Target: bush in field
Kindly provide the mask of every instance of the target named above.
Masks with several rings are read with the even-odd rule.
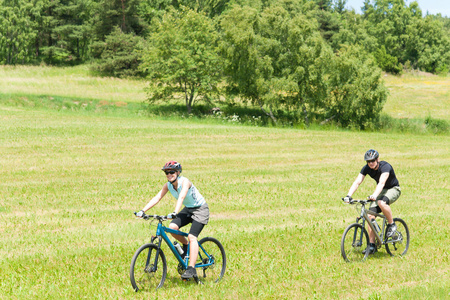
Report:
[[[428,129],[434,133],[448,133],[450,129],[450,125],[444,120],[442,120],[434,119],[430,116],[425,119],[425,124],[427,129]]]
[[[105,75],[120,77],[131,76],[140,76],[144,73],[139,69],[140,62],[140,50],[144,48],[144,42],[143,38],[130,34],[125,34],[117,27],[111,34],[107,36],[104,42],[96,42],[90,47],[93,54],[97,59],[92,68],[97,71]]]

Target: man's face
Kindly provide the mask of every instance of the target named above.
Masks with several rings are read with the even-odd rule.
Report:
[[[379,165],[378,162],[379,162],[378,158],[373,160],[367,161],[368,166],[372,169],[375,170],[377,170]]]

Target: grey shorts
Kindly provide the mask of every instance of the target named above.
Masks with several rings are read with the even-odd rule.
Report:
[[[206,203],[201,206],[196,208],[191,208],[185,207],[178,213],[181,214],[185,214],[187,215],[194,220],[200,223],[205,225],[208,223],[209,219],[209,207],[207,203]]]
[[[378,206],[378,200],[383,200],[384,196],[385,196],[389,199],[389,203],[386,204],[390,205],[393,204],[400,196],[401,195],[401,191],[400,186],[396,186],[389,189],[383,189],[379,196],[377,197],[377,201],[374,201],[371,203],[370,210],[379,213],[381,212],[381,210]]]

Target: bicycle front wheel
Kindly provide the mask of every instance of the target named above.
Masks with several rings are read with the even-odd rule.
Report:
[[[402,256],[406,254],[408,250],[410,241],[410,237],[409,230],[406,224],[402,219],[398,218],[394,218],[394,222],[397,228],[397,229],[393,236],[386,241],[385,247],[387,252],[392,256]]]
[[[367,232],[361,224],[354,223],[349,226],[344,232],[341,242],[341,252],[343,259],[347,262],[364,261],[367,257],[370,251],[365,251],[369,245],[369,237]]]
[[[145,244],[137,250],[132,259],[130,270],[130,280],[133,287],[136,292],[139,290],[149,290],[162,287],[166,278],[167,270],[167,264],[165,256],[162,250],[160,249],[158,254],[158,247],[154,244]]]
[[[226,257],[224,248],[220,242],[216,239],[211,237],[206,237],[199,241],[199,253],[196,265],[207,265],[197,269],[199,279],[203,282],[218,282],[224,275],[226,267]]]

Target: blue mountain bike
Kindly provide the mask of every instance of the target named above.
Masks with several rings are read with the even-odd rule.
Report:
[[[163,225],[164,221],[168,220],[167,216],[149,215],[143,215],[144,220],[158,221],[156,235],[151,237],[151,242],[143,245],[136,251],[131,261],[130,274],[131,283],[135,291],[144,290],[157,289],[162,287],[167,275],[167,263],[165,254],[161,248],[163,241],[166,243],[178,262],[177,272],[181,275],[187,269],[189,260],[189,246],[186,254],[182,256],[171,241],[166,233],[170,233],[188,237],[187,233],[180,231],[171,229]],[[224,275],[226,267],[226,257],[224,248],[220,242],[216,239],[211,237],[205,237],[198,242],[199,246],[199,251],[197,261],[195,266],[198,277],[193,277],[197,283],[214,282],[218,282]]]

